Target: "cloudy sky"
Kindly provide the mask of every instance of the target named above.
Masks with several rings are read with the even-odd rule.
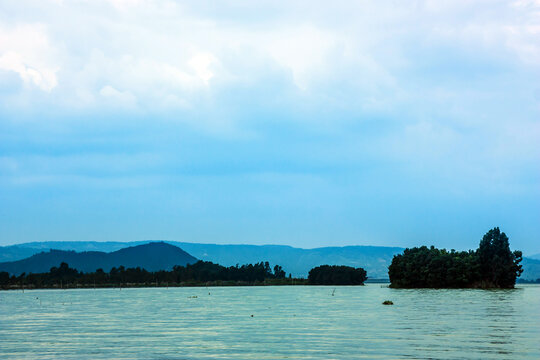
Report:
[[[32,241],[65,240],[123,241],[153,239],[222,243],[285,244],[302,247],[359,244],[409,246],[427,244],[456,249],[475,248],[483,233],[497,225],[510,236],[511,246],[532,255],[540,250],[540,0],[494,1],[437,0],[429,1],[229,1],[219,5],[198,1],[92,0],[18,1],[0,0],[0,245]]]

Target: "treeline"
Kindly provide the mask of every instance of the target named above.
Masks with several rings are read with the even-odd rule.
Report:
[[[59,267],[52,267],[48,273],[30,274],[22,274],[18,276],[11,276],[6,272],[0,272],[0,288],[54,288],[58,287],[65,288],[79,287],[146,286],[189,286],[210,284],[211,285],[250,285],[268,282],[277,284],[286,282],[286,275],[281,266],[277,265],[272,269],[268,262],[236,266],[226,267],[210,262],[198,261],[197,263],[184,266],[176,266],[170,271],[162,271],[150,272],[139,267],[135,268],[114,267],[108,272],[104,272],[101,268],[94,272],[84,273],[72,268],[65,262],[61,263]]]
[[[308,283],[312,285],[363,285],[367,278],[367,272],[362,268],[357,268],[346,266],[337,266],[324,265],[313,268],[309,271],[308,278]]]
[[[194,264],[183,266],[176,266],[170,271],[162,271],[150,272],[140,268],[125,268],[121,266],[117,268],[113,268],[108,272],[104,272],[101,268],[94,272],[84,273],[72,268],[65,262],[61,263],[59,267],[52,267],[48,273],[24,274],[17,276],[11,276],[6,272],[0,272],[0,288],[7,289],[52,288],[127,287],[166,286],[192,286],[265,285],[362,285],[367,278],[365,269],[345,266],[333,266],[325,265],[314,268],[310,271],[308,279],[287,277],[285,272],[279,264],[271,268],[268,262],[238,266],[225,267],[211,262],[198,261]]]
[[[477,250],[459,251],[440,249],[425,246],[406,249],[403,254],[395,255],[389,268],[390,287],[398,288],[513,288],[517,278],[523,271],[520,263],[522,259],[521,251],[510,251],[508,236],[497,227],[487,232],[481,241]]]
[[[517,283],[524,284],[540,284],[540,278],[539,278],[535,280],[519,279],[518,278]]]

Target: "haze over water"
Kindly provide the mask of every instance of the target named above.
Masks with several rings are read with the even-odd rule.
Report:
[[[364,286],[348,287],[334,287],[305,286],[257,287],[113,289],[0,291],[0,355],[6,359],[38,358],[43,359],[276,359],[282,358],[323,359],[367,358],[371,359],[432,358],[457,359],[540,359],[540,285],[520,285],[514,290],[415,290],[391,289],[375,283]],[[394,306],[383,306],[381,302],[388,299],[394,301]]]

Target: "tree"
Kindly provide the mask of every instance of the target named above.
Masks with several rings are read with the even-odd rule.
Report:
[[[519,251],[511,252],[507,235],[500,232],[499,228],[495,228],[487,232],[480,242],[479,247],[476,251],[461,252],[442,250],[432,246],[428,248],[424,246],[407,249],[401,254],[395,255],[389,268],[391,287],[416,288],[464,288],[469,287],[492,288],[513,288],[516,280],[522,271],[521,262],[523,254]]]
[[[509,240],[506,234],[496,227],[486,233],[480,243],[477,251],[480,267],[481,279],[487,286],[505,288],[513,288],[517,277],[521,274],[523,270],[520,264],[522,257],[521,251],[511,251],[509,245]]]
[[[274,277],[278,279],[280,279],[285,278],[286,274],[285,272],[280,265],[275,265],[274,268]]]
[[[7,286],[9,284],[10,280],[10,276],[8,272],[0,272],[0,286]]]
[[[367,272],[362,268],[356,268],[347,266],[323,265],[314,268],[309,271],[308,278],[309,284],[316,285],[363,285],[365,280],[367,279]]]

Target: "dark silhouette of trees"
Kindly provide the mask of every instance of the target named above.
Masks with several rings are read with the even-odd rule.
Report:
[[[200,261],[184,266],[175,266],[172,271],[163,271],[150,272],[139,267],[126,269],[124,266],[114,267],[107,273],[100,269],[90,273],[83,273],[69,267],[67,263],[61,263],[59,267],[52,267],[48,273],[21,275],[17,277],[11,276],[6,272],[0,273],[0,287],[9,288],[10,286],[19,287],[23,286],[36,288],[45,287],[73,287],[80,286],[84,287],[101,286],[155,286],[204,285],[209,283],[219,285],[252,285],[285,278],[285,272],[280,265],[276,265],[273,270],[268,262],[263,262],[238,266],[225,267],[211,262]]]
[[[423,246],[418,248],[406,249],[403,254],[395,255],[389,268],[389,275],[392,287],[419,288],[425,287],[432,288],[456,288],[467,287],[478,278],[479,272],[479,267],[475,253],[471,251],[467,252],[457,252],[453,250],[449,252],[444,249],[440,250],[432,246],[429,248]]]
[[[77,279],[80,274],[76,269],[69,268],[68,263],[62,262],[59,267],[54,267],[50,269],[49,277],[52,281],[61,282],[59,281],[66,282],[73,282]]]
[[[539,278],[535,280],[528,279],[530,280],[524,279],[517,279],[516,283],[529,284],[540,284],[540,278]]]
[[[314,285],[363,285],[365,280],[367,279],[367,272],[362,268],[356,268],[347,266],[323,265],[311,269],[308,275],[308,283]]]
[[[510,288],[514,286],[516,279],[523,271],[520,263],[522,259],[522,251],[517,251],[511,252],[507,235],[497,227],[487,232],[481,241],[477,252],[480,265],[481,279],[487,286],[491,287]]]
[[[274,268],[274,277],[278,279],[282,279],[285,278],[286,274],[285,272],[280,265],[275,265]]]
[[[10,278],[10,277],[8,272],[0,272],[0,286],[5,286],[9,284]]]
[[[391,286],[401,288],[466,288],[470,287],[481,288],[512,288],[522,271],[521,265],[522,255],[520,251],[510,252],[508,237],[496,227],[484,235],[477,250],[458,252],[452,250],[438,249],[432,246],[428,248],[424,246],[407,249],[402,254],[394,256],[389,271]]]

